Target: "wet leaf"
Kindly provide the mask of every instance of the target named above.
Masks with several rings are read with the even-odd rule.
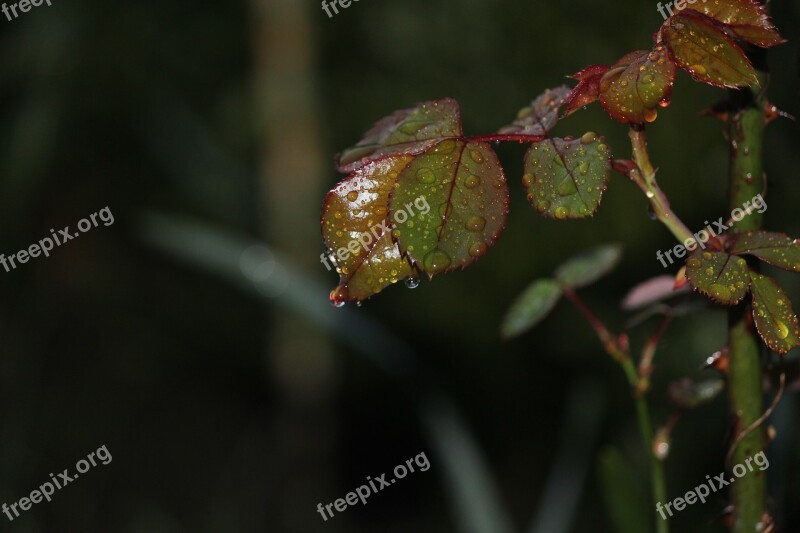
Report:
[[[593,215],[599,207],[603,194],[606,189],[611,170],[610,151],[603,138],[590,131],[578,139],[568,141],[560,138],[548,139],[532,145],[525,157],[525,173],[523,183],[528,191],[528,199],[537,210],[546,217],[559,219],[584,218]]]
[[[534,282],[521,293],[511,306],[504,319],[501,328],[503,338],[510,338],[518,336],[536,325],[548,315],[559,301],[563,293],[562,285],[553,279],[542,279]]]
[[[600,94],[599,84],[601,79],[610,68],[604,65],[592,65],[569,77],[580,81],[566,99],[567,108],[566,115],[570,115],[579,109],[592,103],[598,99]]]
[[[608,244],[589,249],[566,262],[556,270],[555,277],[564,285],[576,289],[584,287],[592,284],[615,269],[622,257],[623,247],[618,244]]]
[[[692,286],[697,290],[718,303],[732,305],[739,303],[747,293],[749,282],[747,262],[742,258],[723,252],[702,251],[698,249],[690,255],[686,264],[687,268],[686,273]]]
[[[544,136],[558,123],[558,113],[566,98],[570,93],[570,89],[566,86],[561,86],[552,89],[548,89],[528,106],[519,111],[517,119],[511,125],[498,130],[502,134],[522,134]]]
[[[679,407],[686,409],[692,409],[702,405],[711,401],[724,390],[725,384],[724,380],[720,379],[713,379],[697,382],[689,378],[684,378],[680,380],[671,382],[668,389],[668,394],[670,401]]]
[[[750,271],[752,284],[753,315],[759,334],[770,349],[779,354],[785,354],[800,345],[800,329],[797,317],[793,311],[791,302],[782,288],[772,278]]]
[[[702,13],[726,25],[738,38],[762,47],[770,47],[784,42],[768,15],[764,6],[752,0],[724,0],[714,2],[700,1],[687,5],[687,9]]]
[[[350,173],[368,162],[387,155],[415,155],[423,152],[438,142],[446,138],[462,137],[462,131],[459,104],[451,98],[420,103],[414,107],[397,111],[379,121],[366,133],[361,141],[338,156],[337,166],[340,171]]]
[[[731,253],[742,255],[746,254],[755,256],[767,263],[783,269],[795,272],[800,272],[800,242],[783,234],[767,232],[751,232],[734,235],[735,241],[731,249]]]
[[[323,237],[330,252],[328,256],[334,256],[340,277],[340,284],[331,294],[331,300],[338,304],[350,301],[361,301],[379,292],[388,286],[413,275],[414,271],[406,258],[401,257],[400,250],[391,238],[391,222],[388,218],[389,195],[400,171],[414,159],[409,156],[392,156],[368,163],[343,180],[326,196],[321,220]]]
[[[661,33],[674,61],[696,80],[719,87],[731,88],[749,86],[758,86],[759,82],[754,69],[744,53],[711,18],[694,11],[684,11],[668,19],[662,27]]]
[[[637,51],[628,54],[610,68],[600,80],[600,104],[617,121],[628,124],[641,124],[654,121],[657,117],[659,106],[664,107],[669,104],[675,77],[676,65],[667,55],[663,45],[656,45],[652,51]]]
[[[464,268],[484,255],[499,236],[507,220],[509,201],[508,186],[497,156],[487,143],[472,143],[462,140],[445,140],[417,157],[401,172],[390,200],[390,211],[394,214],[397,225],[393,235],[403,253],[408,255],[416,266],[430,276],[444,272]],[[429,206],[427,211],[419,207],[423,204]],[[401,212],[409,216],[399,218]]]

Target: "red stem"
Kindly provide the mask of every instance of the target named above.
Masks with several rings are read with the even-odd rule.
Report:
[[[470,142],[511,142],[515,141],[521,143],[531,143],[540,142],[548,137],[542,136],[521,134],[492,134],[488,135],[484,135],[467,137],[465,139]]]

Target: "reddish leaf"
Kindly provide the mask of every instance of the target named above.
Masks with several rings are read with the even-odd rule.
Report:
[[[734,235],[735,241],[731,249],[731,253],[752,255],[776,267],[795,272],[800,272],[800,242],[783,234],[766,232],[750,232]]]
[[[662,275],[643,282],[631,289],[624,299],[621,305],[624,310],[632,310],[641,308],[677,295],[685,293],[686,291],[675,287],[675,277],[668,275]]]
[[[553,89],[548,89],[528,106],[519,111],[517,119],[511,125],[498,130],[502,134],[520,134],[544,136],[558,123],[558,112],[571,90],[566,86],[561,86]]]
[[[571,76],[574,79],[580,80],[578,84],[566,99],[567,108],[566,115],[570,115],[577,110],[594,102],[599,98],[600,90],[599,88],[600,80],[609,69],[609,67],[602,65],[592,65]]]
[[[763,5],[753,0],[738,0],[708,1],[697,0],[697,2],[687,5],[687,9],[702,13],[726,25],[738,38],[762,47],[770,47],[785,42],[776,29],[769,17]]]
[[[760,335],[770,349],[780,354],[785,354],[800,345],[800,327],[798,327],[798,320],[792,308],[791,302],[783,289],[770,278],[751,271],[753,308],[753,316]]]
[[[331,299],[336,305],[349,301],[361,301],[379,292],[389,285],[413,275],[414,271],[407,259],[402,257],[399,249],[391,237],[391,224],[388,218],[389,195],[401,170],[414,159],[409,156],[390,156],[366,164],[340,183],[326,196],[321,223],[323,236],[340,276],[340,284],[331,294]]]
[[[484,255],[499,236],[506,223],[509,205],[508,186],[497,156],[488,144],[458,140],[445,140],[415,158],[401,173],[390,200],[390,209],[398,225],[393,234],[403,253],[408,255],[415,265],[430,276],[466,267]],[[423,203],[428,206],[428,211],[419,208]],[[399,212],[408,215],[400,219]]]
[[[603,138],[589,131],[579,139],[568,141],[560,138],[548,139],[532,145],[525,157],[525,173],[523,183],[528,191],[528,199],[537,210],[546,217],[559,219],[576,218],[584,218],[593,215],[599,207],[603,194],[606,189],[611,169],[610,152]]]
[[[652,51],[638,51],[627,54],[610,69],[602,78],[599,85],[601,106],[617,121],[627,124],[641,124],[654,121],[658,115],[657,106],[666,107],[669,103],[675,76],[676,66],[667,56],[663,45],[656,45]]]
[[[391,155],[415,155],[423,152],[444,138],[462,137],[462,131],[459,104],[451,98],[421,103],[412,108],[397,111],[379,121],[366,133],[361,141],[338,156],[337,166],[340,171],[349,173],[380,157]]]
[[[686,11],[669,18],[661,28],[661,33],[674,61],[695,79],[714,86],[731,88],[747,86],[757,86],[759,82],[754,69],[744,53],[724,32],[712,18],[694,11]]]

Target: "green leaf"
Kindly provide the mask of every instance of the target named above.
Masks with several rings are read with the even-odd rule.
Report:
[[[737,304],[746,296],[750,279],[746,261],[742,258],[723,252],[703,251],[697,248],[687,261],[687,277],[694,288],[718,303],[729,305]]]
[[[611,520],[612,530],[618,533],[644,533],[652,531],[651,518],[645,509],[651,509],[643,497],[647,492],[639,481],[636,473],[621,452],[613,448],[604,448],[598,458],[598,467],[601,490],[605,503],[605,507]]]
[[[772,278],[750,271],[752,284],[753,316],[760,335],[769,348],[778,354],[785,354],[800,345],[800,327],[798,327],[798,319],[793,310],[791,302],[782,288]]]
[[[623,247],[618,244],[607,244],[590,249],[571,259],[558,268],[555,274],[557,280],[566,286],[576,289],[590,285],[615,269],[622,257]]]
[[[521,293],[511,306],[504,319],[501,328],[503,338],[510,338],[518,336],[536,325],[548,315],[559,301],[563,293],[562,286],[557,281],[550,279],[542,279],[534,282]]]
[[[488,144],[453,140],[445,140],[417,157],[401,172],[390,200],[390,212],[394,215],[396,226],[393,235],[403,253],[408,255],[415,265],[431,277],[436,274],[466,267],[485,254],[502,232],[507,219],[509,203],[508,185],[496,155]],[[423,202],[429,206],[429,213],[417,208],[413,216],[403,217],[399,215]]]
[[[402,257],[399,249],[392,239],[387,218],[390,193],[393,189],[397,174],[414,159],[409,156],[394,156],[371,162],[357,170],[336,186],[325,198],[321,223],[323,236],[329,250],[328,254],[340,275],[340,285],[331,292],[331,299],[336,305],[349,301],[361,301],[379,292],[389,285],[416,274],[406,258]]]
[[[611,170],[610,151],[603,138],[589,131],[579,139],[571,140],[556,138],[534,143],[526,153],[523,182],[528,191],[528,199],[537,210],[546,217],[560,219],[589,217],[595,213],[599,207],[603,193],[606,189]]]
[[[544,136],[557,124],[559,110],[571,92],[567,86],[561,86],[552,89],[548,89],[528,106],[519,111],[517,118],[511,125],[500,129],[499,134],[520,134]]]
[[[734,88],[748,86],[758,86],[759,82],[754,69],[744,53],[711,18],[694,11],[685,11],[668,19],[662,27],[661,33],[675,62],[696,80],[719,87]]]
[[[338,156],[337,166],[340,171],[350,173],[368,162],[387,155],[415,155],[423,152],[442,140],[448,138],[457,138],[463,136],[459,105],[454,99],[443,99],[421,103],[412,108],[397,111],[379,121],[366,133],[361,141]]]
[[[759,231],[739,234],[735,235],[735,240],[731,249],[731,253],[743,255],[747,254],[755,256],[767,263],[783,269],[795,272],[800,272],[800,242],[783,234]]]
[[[653,121],[657,118],[659,106],[664,107],[669,104],[675,77],[676,65],[667,55],[663,45],[658,44],[652,51],[643,50],[629,53],[616,63],[600,80],[600,103],[612,118],[625,124],[642,124]]]
[[[723,24],[741,39],[761,47],[769,47],[786,42],[781,37],[766,12],[765,6],[752,0],[723,0],[712,2],[697,2],[687,5],[687,9],[699,12],[712,18]]]

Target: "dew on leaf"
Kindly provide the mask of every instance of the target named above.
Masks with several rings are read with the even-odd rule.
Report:
[[[434,249],[426,254],[423,261],[424,270],[430,274],[435,274],[444,271],[451,263],[451,258],[444,252],[438,249]]]
[[[478,232],[483,230],[486,224],[486,220],[482,217],[478,216],[473,216],[468,219],[465,225],[466,229],[473,232]]]
[[[477,242],[470,245],[469,252],[470,256],[475,257],[480,257],[486,254],[487,249],[487,245],[482,242]]]
[[[465,188],[472,189],[480,185],[481,181],[481,180],[478,176],[474,175],[469,175],[464,181]]]
[[[435,175],[431,169],[425,168],[420,168],[416,174],[418,181],[423,184],[432,184],[436,180]]]

